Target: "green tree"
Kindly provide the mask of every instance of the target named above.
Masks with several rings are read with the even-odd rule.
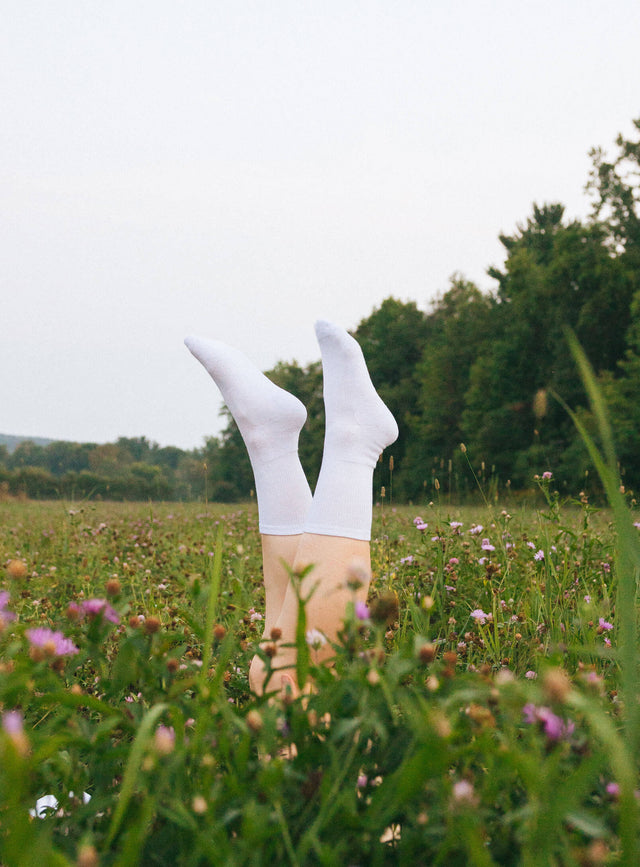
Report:
[[[574,330],[597,371],[615,368],[624,350],[624,337],[634,283],[608,247],[606,234],[599,224],[564,223],[562,205],[534,206],[533,217],[512,236],[500,236],[508,254],[503,271],[491,268],[490,273],[498,282],[496,311],[492,317],[492,337],[471,369],[462,429],[476,459],[494,467],[503,482],[509,477],[516,486],[526,485],[534,472],[549,468],[557,471],[575,432],[564,412],[555,402],[536,401],[536,395],[553,390],[574,406],[583,399],[582,386],[564,335],[566,326]]]
[[[632,257],[636,268],[640,255],[640,138],[636,141],[630,140],[619,134],[616,139],[617,153],[613,159],[608,159],[605,151],[599,147],[591,149],[592,168],[586,190],[594,197],[592,219],[602,224],[606,229],[610,246],[616,251]],[[640,134],[640,117],[631,123]]]
[[[406,497],[405,484],[411,486],[411,468],[404,465],[404,459],[411,434],[411,419],[418,411],[419,382],[417,369],[430,334],[430,323],[425,313],[419,310],[415,302],[402,302],[390,296],[365,319],[360,322],[354,334],[362,348],[374,386],[395,417],[399,430],[398,440],[387,449],[387,454],[394,457],[394,493],[400,498]],[[379,465],[374,476],[374,490],[378,496],[381,486],[389,484],[388,461]]]
[[[417,403],[409,422],[410,434],[406,451],[402,490],[408,497],[417,498],[426,483],[428,487],[436,476],[442,484],[452,485],[452,472],[458,472],[454,463],[460,453],[459,446],[463,440],[462,419],[472,366],[491,335],[491,318],[494,314],[495,301],[491,296],[485,295],[473,284],[459,275],[453,275],[449,290],[434,302],[428,316],[430,335],[415,371]]]

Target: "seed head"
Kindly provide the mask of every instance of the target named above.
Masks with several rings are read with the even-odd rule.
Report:
[[[208,807],[206,799],[201,795],[195,795],[192,800],[192,810],[195,814],[200,815],[206,813]]]
[[[554,667],[545,672],[543,679],[543,690],[550,699],[559,703],[565,702],[571,689],[571,682],[566,672],[558,667]]]
[[[78,850],[76,863],[77,867],[98,867],[99,863],[99,858],[98,853],[94,845],[86,843],[82,843]]]
[[[119,595],[121,591],[121,585],[119,579],[116,577],[109,579],[106,583],[106,592],[108,596],[114,597]]]
[[[10,578],[18,580],[27,576],[27,567],[23,560],[11,559],[7,565],[7,571]]]
[[[436,646],[433,644],[428,642],[421,645],[418,652],[418,656],[421,662],[426,664],[430,663],[435,659],[436,653]]]
[[[155,633],[159,631],[161,627],[161,622],[159,618],[155,616],[150,616],[144,620],[143,628],[146,635],[150,635]]]
[[[251,732],[257,733],[263,728],[263,718],[257,709],[250,709],[245,718],[246,723]]]

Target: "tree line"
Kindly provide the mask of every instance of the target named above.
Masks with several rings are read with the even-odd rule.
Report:
[[[444,494],[460,499],[470,494],[479,483],[488,494],[529,488],[534,475],[550,470],[561,489],[574,494],[591,488],[588,456],[561,402],[576,408],[587,427],[594,431],[580,378],[566,339],[567,328],[575,333],[595,371],[610,409],[623,481],[630,490],[640,485],[640,141],[618,136],[612,157],[599,147],[590,151],[591,170],[585,186],[592,208],[586,220],[566,220],[562,203],[533,204],[532,214],[509,235],[499,236],[506,256],[502,268],[488,268],[496,288],[485,293],[459,273],[427,309],[389,297],[352,332],[363,349],[374,384],[398,421],[400,435],[375,472],[374,489],[397,501],[416,501]],[[104,445],[53,443],[44,447],[24,442],[11,454],[0,446],[0,487],[29,496],[101,497],[120,499],[204,499],[230,502],[251,497],[254,480],[241,437],[229,413],[222,434],[207,439],[201,449],[162,448],[142,437]],[[309,410],[300,441],[300,457],[313,487],[320,467],[324,432],[321,364],[279,363],[268,374],[275,382],[298,396]],[[640,134],[640,118],[632,123]]]

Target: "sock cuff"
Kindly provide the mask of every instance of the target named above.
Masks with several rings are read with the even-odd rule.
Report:
[[[262,535],[285,536],[301,535],[305,531],[304,527],[299,524],[294,524],[288,525],[284,524],[272,525],[259,521],[259,531]]]
[[[335,537],[359,540],[368,542],[371,538],[371,532],[364,530],[360,527],[336,526],[326,525],[312,522],[306,524],[304,528],[304,532],[313,534],[331,536]]]

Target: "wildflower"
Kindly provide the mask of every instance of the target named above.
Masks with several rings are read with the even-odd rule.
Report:
[[[314,628],[306,631],[306,642],[312,649],[317,650],[321,648],[326,642],[326,638],[320,630]]]
[[[159,725],[156,730],[154,737],[154,747],[157,753],[161,755],[167,755],[171,753],[175,746],[175,732],[173,727],[168,727],[163,725]]]
[[[525,674],[525,678],[526,678],[530,680],[534,680],[538,677],[536,672],[532,670],[528,670]]]
[[[488,538],[484,538],[482,541],[481,546],[482,550],[489,551],[489,552],[494,551],[495,551],[495,546],[493,546],[490,542]]]
[[[588,594],[584,596],[584,599],[585,603],[590,604],[591,600],[591,596]]]
[[[371,571],[369,566],[365,561],[360,558],[354,558],[349,564],[347,571],[347,585],[350,590],[355,591],[364,586],[368,586],[371,578]]]
[[[615,799],[619,797],[620,789],[619,784],[615,782],[609,782],[606,786],[606,791],[609,796]]]
[[[552,476],[552,472],[548,471],[544,471],[542,475],[542,479],[546,481],[547,481],[551,480]]]
[[[534,560],[539,561],[540,561],[544,560],[545,556],[544,550],[540,549],[534,554]]]
[[[460,529],[463,525],[463,522],[456,521],[452,521],[451,523],[450,521],[450,526],[454,533],[459,533]]]
[[[2,714],[2,728],[12,742],[19,755],[26,756],[29,750],[29,743],[26,735],[24,731],[24,725],[22,713],[16,709],[11,711],[7,711]]]
[[[357,601],[355,605],[355,614],[357,619],[362,620],[367,620],[369,617],[369,610],[367,604],[361,601]]]
[[[480,625],[484,625],[490,617],[490,615],[486,613],[481,609],[476,609],[470,612],[470,617],[477,621]]]
[[[258,612],[257,613],[253,607],[248,610],[248,614],[251,622],[259,621],[262,620],[262,614]]]
[[[557,741],[568,738],[576,728],[572,721],[566,722],[561,718],[552,712],[550,708],[543,706],[539,707],[531,703],[527,703],[523,708],[523,716],[526,724],[538,724],[542,729],[550,741]]]
[[[6,608],[9,600],[9,593],[3,590],[0,594],[0,633],[5,625],[15,619],[16,615]]]
[[[115,624],[119,623],[120,619],[114,608],[104,599],[96,598],[91,598],[80,603],[79,608],[81,616],[86,614],[90,619],[94,619],[100,616],[105,620]]]
[[[465,780],[461,780],[454,783],[452,789],[452,800],[454,805],[463,806],[476,806],[478,801],[472,784]]]
[[[604,618],[600,617],[599,620],[599,628],[604,631],[609,631],[613,629],[613,624],[607,622]]]
[[[414,555],[408,555],[408,556],[401,558],[400,561],[401,564],[409,564],[413,563],[414,559]]]
[[[31,646],[31,655],[34,660],[41,660],[48,656],[53,657],[61,657],[73,655],[79,653],[78,649],[71,640],[65,637],[61,631],[53,631],[45,627],[40,627],[27,630],[26,634]]]
[[[428,526],[423,520],[422,517],[417,516],[413,520],[413,522],[417,529],[421,531],[425,530]]]
[[[364,774],[360,774],[357,779],[357,783],[356,784],[358,788],[365,788],[367,785],[368,781],[368,777]]]
[[[477,535],[481,533],[484,529],[483,525],[478,524],[478,525],[475,524],[470,528],[469,533],[473,535]]]

